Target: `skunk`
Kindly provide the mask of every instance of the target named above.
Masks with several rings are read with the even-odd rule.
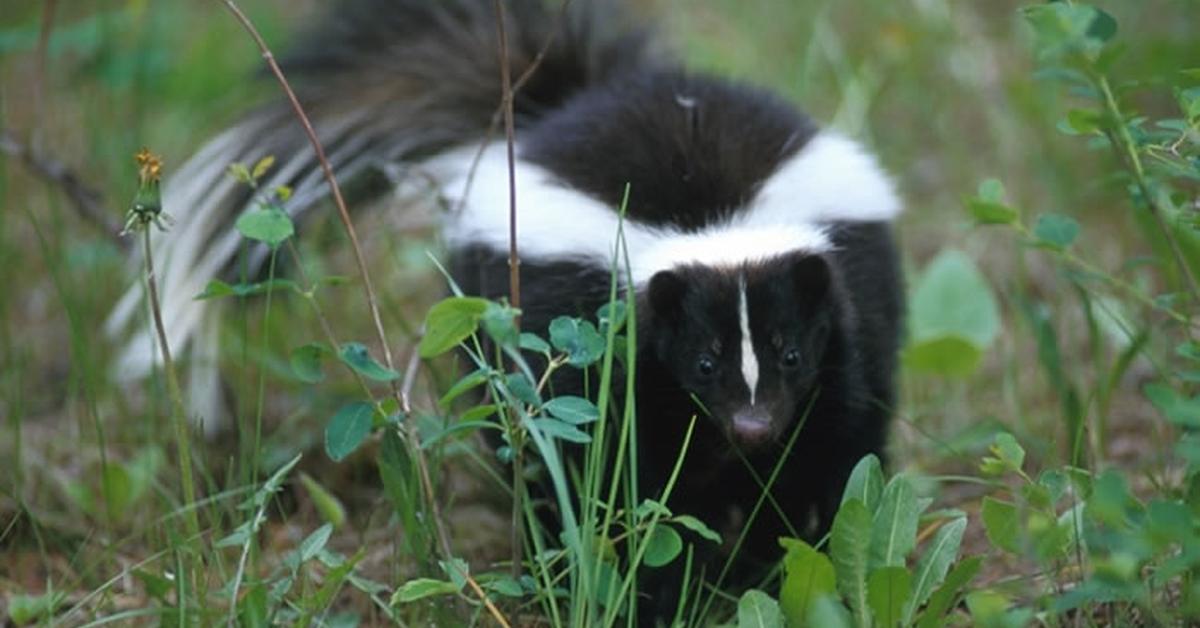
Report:
[[[574,2],[561,12],[539,0],[507,0],[507,29],[511,75],[518,78],[537,65],[515,96],[517,225],[523,328],[540,333],[559,315],[589,315],[607,301],[622,198],[629,188],[623,232],[639,306],[637,408],[642,494],[655,495],[665,483],[691,417],[701,414],[670,508],[736,533],[761,495],[759,482],[781,466],[771,492],[778,509],[763,507],[741,551],[752,561],[778,557],[777,536],[800,534],[814,539],[829,527],[850,469],[865,453],[882,454],[890,412],[903,306],[900,272],[891,224],[902,208],[892,182],[862,145],[818,125],[785,101],[759,89],[688,71],[657,49],[648,30],[622,24],[622,14],[607,2]],[[499,299],[508,292],[509,170],[505,143],[488,136],[501,96],[498,29],[490,0],[357,0],[341,4],[282,60],[341,179],[381,172],[433,180],[445,203],[441,226],[458,283],[468,292]],[[164,323],[175,348],[201,335],[191,352],[210,362],[194,385],[214,382],[209,354],[212,306],[192,299],[212,277],[229,271],[240,241],[229,225],[250,200],[246,191],[223,175],[228,163],[270,153],[281,159],[262,187],[286,184],[295,189],[286,210],[303,220],[325,193],[317,163],[285,102],[259,110],[209,143],[165,185],[165,205],[179,221],[155,246],[164,261]],[[147,372],[155,360],[150,335],[137,335],[121,358],[120,372],[135,376]],[[140,305],[133,290],[118,304],[107,325],[116,332],[127,327]],[[204,419],[215,420],[220,411],[209,405]]]

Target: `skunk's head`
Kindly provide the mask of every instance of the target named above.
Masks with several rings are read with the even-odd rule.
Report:
[[[818,254],[795,253],[760,262],[741,265],[736,268],[690,265],[656,273],[649,282],[646,294],[651,313],[652,347],[648,347],[684,390],[696,396],[713,422],[731,441],[746,450],[761,447],[785,437],[819,391],[817,383],[840,311],[833,272],[825,258]]]

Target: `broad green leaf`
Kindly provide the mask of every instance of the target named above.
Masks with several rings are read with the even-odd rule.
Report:
[[[925,546],[916,567],[913,583],[913,594],[905,608],[903,620],[904,625],[910,625],[917,609],[928,600],[936,588],[942,584],[951,565],[956,560],[967,523],[966,517],[962,517],[949,522],[942,526],[929,544]]]
[[[1143,393],[1168,421],[1185,428],[1200,428],[1200,396],[1192,397],[1185,397],[1169,386],[1162,383],[1149,383],[1143,389]]]
[[[325,444],[326,452],[333,461],[341,461],[361,445],[370,433],[372,426],[375,409],[372,404],[365,402],[353,402],[341,408],[332,418],[326,428],[325,435]]]
[[[576,443],[585,444],[591,442],[591,437],[586,433],[580,430],[574,426],[556,419],[537,419],[532,422],[542,433],[548,436],[562,440]]]
[[[500,575],[494,578],[481,581],[481,585],[487,590],[494,593],[508,597],[518,598],[524,596],[525,592],[520,583],[516,580],[509,576]]]
[[[1068,112],[1066,121],[1067,125],[1073,132],[1081,134],[1088,134],[1098,132],[1103,128],[1104,120],[1104,115],[1098,111],[1083,109],[1074,109]]]
[[[620,331],[625,321],[627,314],[627,304],[623,301],[616,301],[604,304],[597,309],[596,316],[599,326],[599,330],[602,336],[606,335],[610,325],[614,326],[616,331]]]
[[[553,320],[549,326],[550,342],[558,350],[567,354],[569,364],[578,368],[582,368],[594,363],[602,357],[606,345],[605,340],[591,322],[564,316]]]
[[[416,601],[431,597],[455,594],[461,589],[453,583],[446,581],[427,578],[419,578],[405,583],[395,592],[391,599],[392,606]]]
[[[551,351],[551,346],[543,339],[532,333],[525,332],[520,334],[518,343],[520,348],[526,350],[535,352],[544,355],[549,355]]]
[[[562,396],[549,400],[544,406],[545,411],[556,418],[575,425],[580,425],[599,420],[599,410],[592,402],[584,398],[575,396]]]
[[[884,478],[880,461],[875,454],[868,454],[859,461],[851,472],[845,488],[841,502],[843,504],[850,499],[857,498],[865,505],[868,511],[873,514],[878,505],[884,484]]]
[[[299,477],[301,482],[313,503],[318,513],[328,522],[336,528],[342,526],[346,519],[346,512],[344,506],[338,498],[322,485],[306,473],[301,472]]]
[[[683,527],[697,534],[703,538],[717,544],[722,542],[720,534],[695,517],[688,515],[677,515],[672,520]]]
[[[851,628],[856,625],[851,619],[842,603],[833,595],[822,595],[815,598],[810,606],[806,621],[799,624],[790,624],[802,626],[806,625],[815,628]],[[864,627],[867,624],[856,624]]]
[[[911,589],[911,577],[906,568],[902,566],[890,566],[873,570],[868,579],[868,601],[874,615],[876,626],[894,628],[901,622],[903,611],[909,600]]]
[[[398,379],[401,373],[386,367],[375,360],[370,354],[366,346],[356,342],[343,343],[339,356],[342,362],[346,364],[362,376],[372,380],[384,382]]]
[[[984,498],[981,513],[987,537],[995,546],[1011,553],[1019,553],[1019,524],[1017,508],[1015,504],[993,498],[989,496]]]
[[[23,594],[11,595],[8,599],[7,609],[9,618],[16,624],[26,624],[44,620],[49,620],[59,608],[65,599],[65,593],[50,591],[39,595],[27,595]]]
[[[275,248],[294,234],[294,229],[292,221],[288,214],[278,208],[271,206],[249,211],[241,215],[237,220],[235,224],[236,229],[246,238],[266,243],[270,247]]]
[[[799,626],[807,619],[812,605],[817,598],[823,595],[836,594],[836,579],[833,565],[827,556],[817,551],[805,542],[796,539],[782,538],[779,543],[787,550],[783,560],[784,574],[779,597],[780,608],[790,625]]]
[[[951,570],[940,587],[932,594],[917,624],[918,628],[933,628],[944,625],[944,616],[950,609],[954,607],[960,592],[977,574],[982,564],[982,557],[974,556],[962,561]]]
[[[487,300],[475,297],[450,297],[436,304],[431,308],[426,318],[424,335],[419,344],[420,355],[424,358],[431,358],[451,350],[474,333],[478,328],[481,317],[487,311],[489,304]]]
[[[516,325],[516,319],[520,311],[509,306],[489,301],[485,310],[480,319],[480,325],[492,340],[502,346],[511,346],[517,343],[519,339],[519,332]]]
[[[949,338],[960,339],[957,343],[951,341],[951,346],[927,348],[921,351],[933,352],[932,358],[953,360],[957,363],[976,359],[960,347],[965,344],[973,345],[980,352],[986,350],[994,340],[1000,329],[999,310],[990,286],[973,262],[962,252],[955,250],[944,250],[929,264],[918,279],[911,298],[910,321],[912,345],[916,346],[923,342]],[[919,355],[908,359],[924,357]]]
[[[867,598],[867,575],[872,533],[872,516],[861,500],[852,498],[841,505],[832,525],[830,540],[830,556],[836,572],[838,591],[846,598],[853,613],[856,625],[865,626],[869,618]]]
[[[977,198],[967,198],[966,203],[967,207],[974,219],[981,224],[994,225],[992,224],[1006,225],[1015,223],[1019,215],[1017,210],[1003,203],[987,201]]]
[[[908,368],[945,377],[966,377],[974,372],[982,360],[984,352],[969,339],[957,334],[947,334],[912,342],[904,349],[902,357],[904,363]]]
[[[1058,250],[1064,249],[1071,245],[1078,237],[1080,230],[1079,223],[1071,217],[1060,214],[1049,213],[1040,215],[1034,226],[1033,231],[1039,245]]]
[[[504,387],[513,397],[522,402],[533,406],[537,406],[541,404],[541,398],[533,382],[523,372],[514,372],[506,375],[503,381]]]
[[[461,590],[466,584],[470,571],[468,563],[463,559],[456,557],[452,557],[448,560],[442,560],[438,561],[439,565],[454,585]]]
[[[292,371],[300,381],[307,383],[319,383],[325,378],[321,366],[324,355],[332,352],[325,346],[318,343],[311,343],[293,349],[290,355],[290,364]]]
[[[451,403],[460,396],[469,391],[485,383],[488,377],[488,371],[485,369],[478,369],[461,378],[439,399],[438,403],[443,409],[448,408]]]
[[[227,173],[240,183],[248,184],[252,182],[251,174],[248,168],[243,164],[239,162],[233,162],[227,168]]]
[[[907,478],[902,475],[896,475],[885,487],[880,500],[880,505],[874,516],[871,537],[871,551],[869,564],[871,569],[888,566],[903,566],[906,557],[915,546],[917,527],[920,510],[913,487]]]
[[[1025,451],[1011,434],[1004,432],[996,435],[994,442],[988,447],[993,457],[985,457],[981,464],[981,469],[986,475],[997,476],[1007,473],[1018,472],[1022,469],[1025,456]]]
[[[758,590],[752,589],[745,592],[739,600],[737,612],[737,628],[784,628],[784,619],[778,603],[765,593]]]
[[[661,524],[655,526],[646,541],[646,549],[643,555],[643,563],[650,567],[660,567],[670,563],[679,555],[683,547],[682,540],[678,532],[669,526]]]

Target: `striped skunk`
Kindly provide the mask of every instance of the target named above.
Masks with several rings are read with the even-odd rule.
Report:
[[[778,556],[777,537],[797,532],[813,537],[828,528],[850,469],[865,453],[881,453],[892,403],[903,296],[891,223],[901,210],[893,185],[874,159],[854,141],[818,127],[790,104],[757,89],[687,71],[656,49],[648,31],[621,24],[621,14],[606,2],[575,2],[561,13],[538,0],[507,1],[511,75],[520,76],[537,62],[544,42],[552,42],[514,99],[517,133],[516,187],[524,328],[542,333],[558,314],[588,315],[607,300],[621,196],[629,189],[625,235],[640,317],[637,393],[643,494],[656,494],[664,484],[690,418],[704,409],[670,507],[726,529],[738,530],[761,492],[746,463],[763,479],[782,464],[772,492],[785,517],[767,507],[753,524],[742,552],[755,560]],[[484,144],[501,96],[496,21],[489,0],[355,0],[341,5],[281,60],[343,181],[376,172],[415,173],[435,181],[448,209],[441,219],[456,278],[467,292],[500,299],[508,290],[508,167],[504,142]],[[325,193],[317,163],[285,102],[259,110],[209,143],[165,185],[165,205],[179,221],[155,246],[164,266],[164,316],[170,340],[177,349],[198,336],[191,353],[202,357],[211,349],[212,305],[192,299],[210,279],[230,270],[240,239],[229,226],[250,200],[246,191],[223,175],[227,164],[269,153],[281,158],[263,187],[287,184],[295,190],[286,209],[302,221]],[[149,335],[137,335],[121,358],[121,373],[146,374],[155,359]],[[140,303],[133,290],[118,305],[107,324],[115,333],[128,327]],[[193,369],[193,387],[212,389],[216,371],[210,366]],[[197,395],[193,401],[210,422],[221,414]],[[797,428],[802,430],[789,452],[783,447]]]

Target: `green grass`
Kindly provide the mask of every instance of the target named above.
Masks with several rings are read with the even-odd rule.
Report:
[[[1145,385],[1165,381],[1184,405],[1196,382],[1175,346],[1196,334],[1145,302],[1183,289],[1180,270],[1153,222],[1127,191],[1132,167],[1093,134],[1069,135],[1058,127],[1073,109],[1103,110],[1101,101],[1049,74],[1018,2],[891,1],[646,0],[638,10],[663,18],[665,33],[691,65],[779,90],[818,118],[871,144],[898,182],[909,205],[900,230],[906,270],[915,289],[932,259],[955,249],[981,274],[983,288],[958,274],[944,288],[975,303],[980,289],[996,297],[997,327],[976,341],[980,364],[949,376],[905,369],[888,464],[938,509],[958,508],[969,517],[961,553],[987,557],[954,621],[1017,622],[1023,609],[1046,610],[1086,572],[1119,572],[1122,549],[1138,546],[1143,528],[1166,542],[1166,556],[1187,555],[1193,544],[1145,522],[1168,521],[1175,505],[1194,505],[1192,466],[1174,448],[1194,418],[1163,419],[1175,401],[1150,402]],[[121,385],[109,368],[117,347],[100,326],[116,297],[139,278],[127,261],[136,241],[115,241],[80,217],[60,190],[37,179],[16,159],[0,156],[0,607],[12,617],[77,624],[159,617],[169,623],[197,602],[190,586],[205,583],[216,600],[225,584],[238,579],[242,620],[270,605],[272,585],[291,579],[288,607],[298,620],[371,623],[486,622],[487,612],[471,603],[389,605],[393,592],[419,577],[459,584],[442,567],[410,454],[396,438],[377,435],[338,464],[325,455],[325,427],[344,402],[364,395],[361,384],[326,357],[320,385],[298,381],[288,361],[292,348],[324,337],[308,301],[291,295],[232,301],[220,361],[239,418],[239,434],[212,443],[193,437],[200,502],[182,500],[165,383]],[[36,53],[42,3],[17,1],[0,14],[0,125],[67,164],[98,190],[117,222],[137,186],[133,154],[144,145],[164,154],[168,172],[209,136],[276,92],[270,81],[252,79],[261,58],[220,3],[59,2],[39,97]],[[1198,84],[1199,39],[1200,7],[1188,2],[1099,2],[1116,19],[1122,55],[1105,71],[1122,112],[1155,121],[1180,117],[1176,93]],[[509,569],[510,486],[473,438],[450,438],[428,452],[454,554],[491,590]],[[1113,547],[1095,540],[1087,561],[1042,562],[1031,550],[1006,551],[983,520],[1000,516],[984,497],[1017,503],[1026,534],[1037,517],[1070,505],[1031,500],[1044,476],[1072,465],[1088,470],[1093,521],[1126,534]],[[399,356],[414,351],[418,327],[445,284],[425,252],[436,247],[433,233],[391,229],[379,215],[361,217],[374,280],[383,290],[383,317]],[[1167,595],[1120,605],[1091,604],[1079,616],[1040,615],[1045,624],[1175,618],[1189,602],[1190,576],[1165,588]],[[574,551],[555,559],[584,565],[565,586],[576,604],[560,620],[574,624],[590,616],[605,562],[588,560],[603,513],[589,512],[576,533]],[[350,254],[335,227],[313,227],[298,240],[304,267],[314,276],[355,275]],[[368,342],[374,335],[356,284],[321,288],[321,306],[341,339]],[[262,0],[244,3],[251,17],[277,51],[314,7]],[[432,432],[447,418],[436,401],[455,382],[456,365],[436,361],[421,371],[413,406]],[[977,197],[1019,208],[1022,228],[978,228],[963,199]],[[1082,231],[1064,252],[1034,246],[1042,214],[1072,216]],[[978,466],[999,433],[1012,433],[1023,447],[1023,463],[982,474]],[[1149,506],[1144,517],[1131,508],[1126,531],[1100,506],[1124,503],[1120,483]],[[501,609],[518,624],[550,613],[550,604],[528,596]],[[659,519],[636,519],[632,503],[612,503],[641,542],[649,543]],[[1194,213],[1198,186],[1184,177],[1174,182],[1174,204]],[[268,491],[260,483],[302,453],[295,470]],[[1136,145],[1156,180],[1165,180],[1152,149]],[[734,603],[722,599],[713,605],[715,621],[733,618]],[[601,476],[586,476],[590,495],[608,496]],[[535,572],[544,591],[562,562]],[[981,181],[1002,181],[1004,195],[989,199]],[[1122,284],[1080,278],[1081,264]],[[194,511],[203,534],[188,539],[186,521]],[[942,519],[922,519],[922,540],[932,536]],[[1194,156],[1200,140],[1185,136],[1182,151]],[[262,442],[252,437],[262,397]],[[988,612],[1000,595],[1013,613]],[[385,385],[369,385],[387,412]],[[1154,573],[1160,565],[1147,558],[1138,573]],[[1196,303],[1181,300],[1176,309],[1190,316]],[[228,603],[206,621],[225,621]],[[166,575],[204,575],[203,583]]]

